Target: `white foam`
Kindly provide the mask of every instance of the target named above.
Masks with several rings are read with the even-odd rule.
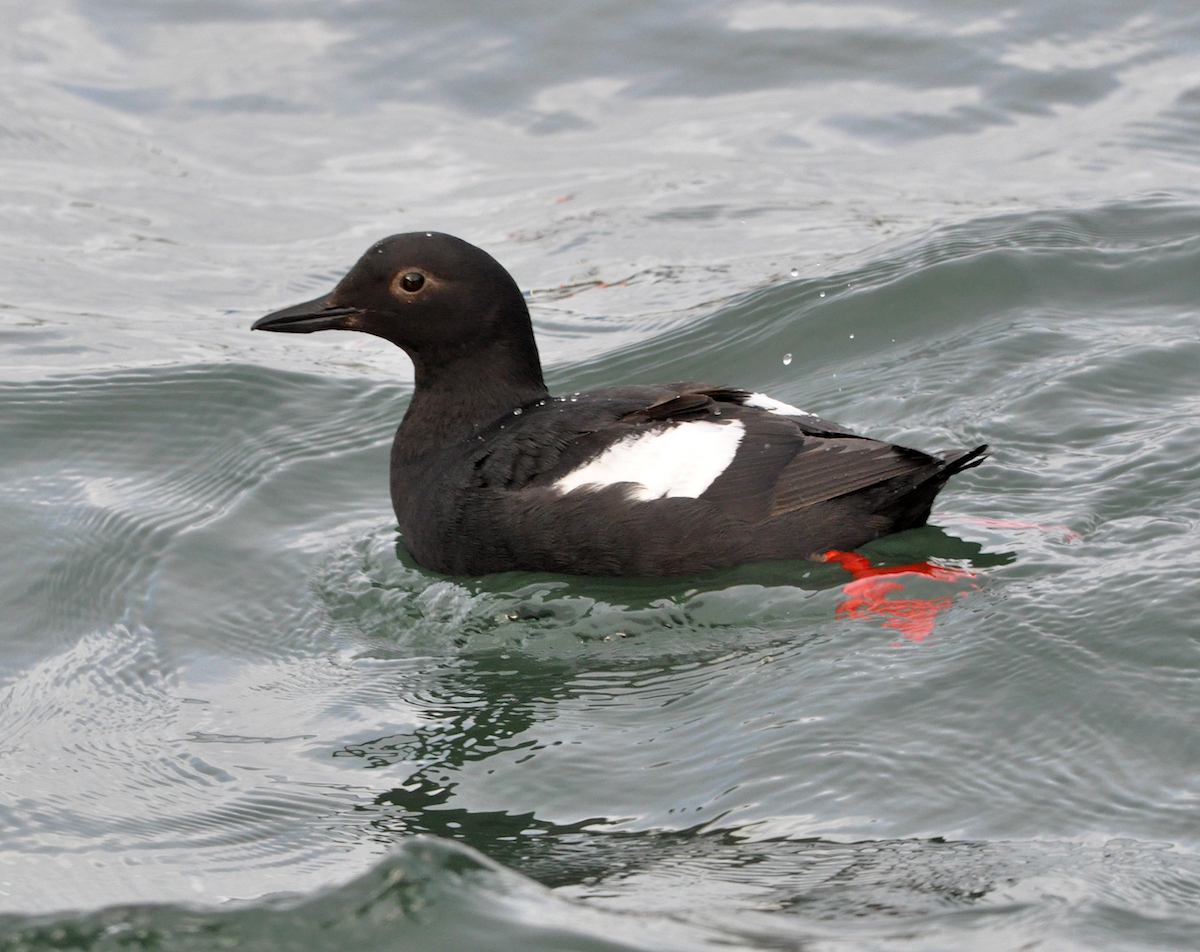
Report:
[[[814,416],[815,414],[800,409],[760,393],[752,393],[743,405],[750,407],[758,408],[782,415],[793,416]]]
[[[627,437],[609,447],[595,459],[565,475],[552,485],[563,493],[582,487],[596,488],[626,482],[637,484],[631,495],[636,499],[646,500],[675,496],[696,498],[701,495],[732,462],[745,432],[744,423],[736,420],[726,423],[703,421],[682,423]]]

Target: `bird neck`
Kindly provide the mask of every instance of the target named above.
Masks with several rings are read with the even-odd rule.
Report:
[[[508,340],[491,341],[486,347],[448,354],[443,352],[432,355],[410,354],[414,362],[415,388],[411,403],[397,432],[393,455],[393,463],[413,462],[474,436],[485,427],[503,415],[547,396],[531,327],[528,333]]]

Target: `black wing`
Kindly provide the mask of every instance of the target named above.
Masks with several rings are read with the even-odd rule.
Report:
[[[744,390],[688,382],[657,386],[615,388],[544,400],[493,424],[481,436],[471,462],[476,486],[513,489],[549,484],[600,455],[607,447],[636,432],[705,420],[740,420],[746,429],[734,460],[700,497],[737,519],[755,523],[855,493],[871,493],[871,508],[892,507],[933,481],[929,501],[949,475],[979,463],[986,447],[944,458],[909,448],[862,437],[833,422],[808,414],[794,416],[745,405],[753,394]]]

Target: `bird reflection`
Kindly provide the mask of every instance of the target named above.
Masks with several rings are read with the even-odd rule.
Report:
[[[717,593],[765,591],[778,586],[797,592],[800,603],[814,590],[841,590],[836,616],[874,621],[914,643],[927,639],[938,618],[959,596],[982,584],[983,569],[1013,561],[1014,553],[985,553],[982,547],[928,526],[874,542],[858,552],[827,551],[823,561],[765,563],[682,579],[595,579],[516,573],[456,583],[479,604],[477,615],[455,623],[455,632],[473,624],[480,632],[411,688],[406,699],[422,711],[424,723],[413,730],[348,744],[332,756],[356,761],[379,779],[369,826],[383,840],[420,833],[459,840],[552,886],[583,882],[602,875],[613,855],[607,846],[622,825],[620,817],[592,816],[561,824],[527,810],[477,810],[460,788],[463,778],[491,772],[485,761],[521,762],[560,742],[544,735],[560,709],[577,695],[580,673],[603,669],[608,690],[636,690],[647,670],[659,672],[684,655],[690,668],[727,658],[730,648],[719,621],[696,626],[689,606]],[[631,647],[597,655],[583,649],[607,640],[603,621],[610,613]],[[519,628],[523,638],[486,648],[488,625]],[[786,625],[766,637],[794,646],[804,634]],[[801,628],[811,638],[831,636],[827,623]],[[585,623],[597,604],[607,609],[593,625]],[[519,647],[526,641],[544,644],[541,655]],[[429,577],[413,565],[406,584]],[[568,638],[547,649],[544,642],[567,632]],[[677,834],[685,838],[701,835],[699,827]],[[942,590],[913,592],[931,583]],[[412,624],[407,615],[396,624]]]

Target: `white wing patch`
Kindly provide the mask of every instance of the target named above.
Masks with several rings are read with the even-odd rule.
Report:
[[[701,421],[682,423],[627,437],[610,446],[596,458],[557,480],[552,487],[563,493],[582,487],[599,488],[612,484],[627,482],[637,484],[631,494],[633,499],[646,500],[675,496],[696,498],[701,495],[732,462],[745,432],[745,425],[740,421],[734,420],[727,423]]]
[[[813,414],[777,400],[761,393],[752,393],[743,405],[749,407],[760,408],[778,414],[788,416],[815,416]]]

